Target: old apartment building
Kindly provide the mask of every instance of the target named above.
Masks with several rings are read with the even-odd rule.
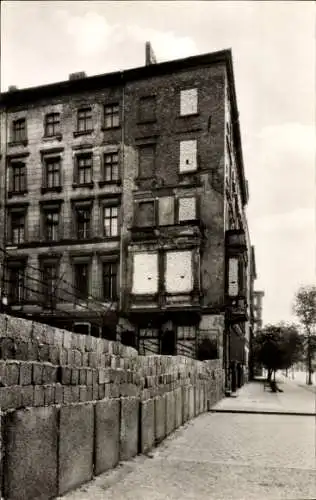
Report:
[[[17,314],[30,315],[59,326],[110,338],[121,335],[122,341],[136,345],[142,353],[196,354],[197,344],[204,338],[213,338],[229,372],[230,362],[245,364],[245,345],[249,308],[249,240],[244,209],[248,201],[248,189],[245,177],[231,52],[227,50],[164,63],[156,63],[148,43],[146,65],[135,69],[90,77],[82,73],[72,75],[64,82],[19,90],[14,88],[1,95],[1,164],[5,236],[1,247],[5,260],[2,291],[5,305]]]

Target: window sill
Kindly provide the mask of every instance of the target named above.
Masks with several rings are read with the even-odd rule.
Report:
[[[89,129],[91,130],[81,131],[77,131],[73,132],[73,136],[76,137],[82,136],[84,135],[88,135],[92,133],[93,133],[93,129]]]
[[[46,194],[44,193],[52,192],[61,193],[62,191],[62,186],[57,186],[59,187],[42,187],[41,190],[41,194]]]
[[[61,135],[63,134],[55,134],[57,135],[47,136],[43,136],[42,140],[45,142],[56,141],[54,140],[61,141],[63,136]]]
[[[121,180],[113,180],[111,181],[99,181],[98,185],[100,186],[98,187],[103,187],[109,185],[116,185],[120,186],[122,184]]]
[[[13,191],[9,191],[8,193],[8,197],[9,199],[13,197],[19,196],[23,196],[27,194],[28,194],[28,190],[25,190],[21,191],[17,191],[19,192]]]
[[[91,183],[85,183],[81,184],[77,183],[73,183],[72,186],[73,189],[81,188],[85,188],[92,189],[94,188],[94,182],[89,182]]]
[[[104,131],[102,132],[106,131],[117,130],[121,128],[121,125],[116,125],[118,126],[104,127],[105,126],[101,127],[101,131]]]
[[[183,119],[193,117],[197,117],[201,114],[198,112],[194,112],[196,113],[185,114],[181,115],[181,114],[176,118],[180,119]]]
[[[27,146],[28,144],[28,140],[26,139],[24,140],[16,141],[12,141],[8,143],[9,148],[10,147],[21,146]]]

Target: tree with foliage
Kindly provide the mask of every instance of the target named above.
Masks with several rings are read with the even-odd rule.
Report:
[[[275,383],[275,375],[277,370],[286,369],[290,368],[295,363],[301,359],[302,345],[302,339],[295,324],[287,324],[282,322],[275,325],[268,325],[257,334],[254,340],[253,349],[254,358],[257,363],[262,365],[268,370],[268,381],[271,383],[273,373]]]
[[[308,379],[307,384],[312,386],[312,375],[313,371],[312,366],[313,353],[315,352],[316,342],[315,337],[316,315],[316,286],[303,286],[305,287],[300,287],[295,296],[293,308],[295,313],[303,327],[306,333],[307,345],[306,351],[308,374]]]

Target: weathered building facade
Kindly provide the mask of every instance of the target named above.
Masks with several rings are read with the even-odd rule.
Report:
[[[138,348],[140,353],[186,354],[195,356],[200,342],[206,338],[212,339],[227,371],[227,383],[231,382],[231,360],[241,366],[245,364],[245,339],[249,315],[248,242],[245,209],[248,199],[248,189],[244,171],[231,51],[223,51],[165,63],[156,64],[147,47],[147,64],[140,68],[87,78],[82,74],[72,75],[66,82],[4,93],[1,97],[1,166],[6,226],[4,250],[6,259],[5,294],[10,309],[64,327],[112,338],[116,336]]]

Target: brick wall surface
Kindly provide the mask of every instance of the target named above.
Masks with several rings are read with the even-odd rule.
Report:
[[[223,396],[223,372],[218,360],[201,362],[181,356],[139,356],[136,350],[117,342],[76,334],[22,319],[0,315],[0,407],[2,412],[3,440],[2,447],[5,464],[11,464],[9,469],[4,468],[3,492],[4,498],[13,499],[49,498],[45,485],[52,485],[49,489],[52,498],[69,490],[90,479],[93,473],[98,474],[116,465],[118,461],[128,459],[140,452],[146,452],[185,422],[204,411]],[[28,465],[19,479],[19,449],[28,448]],[[81,454],[71,452],[80,445],[83,450]],[[40,482],[36,471],[43,469],[45,465]],[[37,429],[41,429],[43,443],[39,441],[39,435]],[[19,443],[12,438],[15,434],[19,436]],[[109,456],[104,455],[104,448],[109,450]]]

